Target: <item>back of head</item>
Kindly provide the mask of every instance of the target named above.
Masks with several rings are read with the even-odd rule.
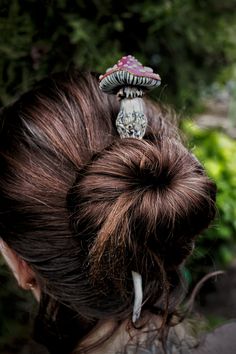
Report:
[[[169,120],[167,112],[150,102],[146,102],[148,122],[148,128],[143,139],[126,138],[120,139],[115,127],[115,120],[119,109],[117,101],[99,90],[96,75],[72,72],[55,75],[43,81],[30,92],[24,95],[13,105],[3,110],[1,117],[0,144],[0,236],[35,270],[43,293],[56,300],[57,304],[65,304],[84,319],[94,320],[110,318],[121,320],[127,318],[132,312],[133,297],[132,270],[140,273],[143,279],[144,307],[152,311],[163,309],[167,298],[174,301],[175,290],[180,286],[179,267],[191,252],[196,236],[209,225],[215,214],[215,184],[207,177],[203,168],[194,156],[183,146],[174,127]],[[166,312],[174,310],[167,306]]]

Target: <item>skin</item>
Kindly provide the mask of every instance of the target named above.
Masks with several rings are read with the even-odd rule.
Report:
[[[83,352],[83,348],[88,346],[103,338],[115,327],[115,330],[113,334],[103,345],[96,348],[89,353],[94,354],[105,354],[103,353],[112,354],[155,354],[157,353],[164,354],[162,350],[161,344],[156,334],[158,329],[161,326],[162,320],[159,316],[151,314],[147,312],[143,312],[141,317],[136,324],[144,328],[137,333],[136,331],[130,324],[130,320],[128,319],[123,322],[117,327],[117,323],[112,320],[100,321],[97,326],[93,329],[85,339],[81,341],[77,349],[79,351]]]

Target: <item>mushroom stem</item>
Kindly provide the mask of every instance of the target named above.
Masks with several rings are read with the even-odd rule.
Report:
[[[116,120],[116,124],[118,132],[122,138],[140,138],[140,139],[144,136],[147,124],[147,119],[144,112],[144,104],[142,98],[138,97],[133,98],[123,98],[121,101],[121,107],[118,115]]]

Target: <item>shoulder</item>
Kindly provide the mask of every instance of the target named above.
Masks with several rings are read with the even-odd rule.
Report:
[[[236,353],[236,320],[235,320],[228,323],[217,328],[213,331],[204,335],[200,340],[198,347],[193,351],[193,354],[232,354]]]

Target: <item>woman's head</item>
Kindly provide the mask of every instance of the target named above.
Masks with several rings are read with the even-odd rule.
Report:
[[[165,294],[171,296],[179,282],[179,267],[191,252],[196,236],[209,225],[215,214],[215,185],[206,175],[203,168],[196,159],[182,144],[175,129],[168,119],[168,114],[158,106],[146,101],[148,126],[143,140],[130,138],[121,139],[116,131],[115,120],[120,106],[115,98],[102,93],[99,89],[96,75],[74,72],[55,75],[43,81],[31,91],[22,96],[17,102],[2,111],[0,133],[0,236],[6,243],[34,272],[42,292],[57,302],[66,304],[82,317],[91,319],[112,318],[123,319],[132,312],[133,290],[131,271],[137,271],[142,275],[144,291],[144,306],[150,309],[163,306]]]

